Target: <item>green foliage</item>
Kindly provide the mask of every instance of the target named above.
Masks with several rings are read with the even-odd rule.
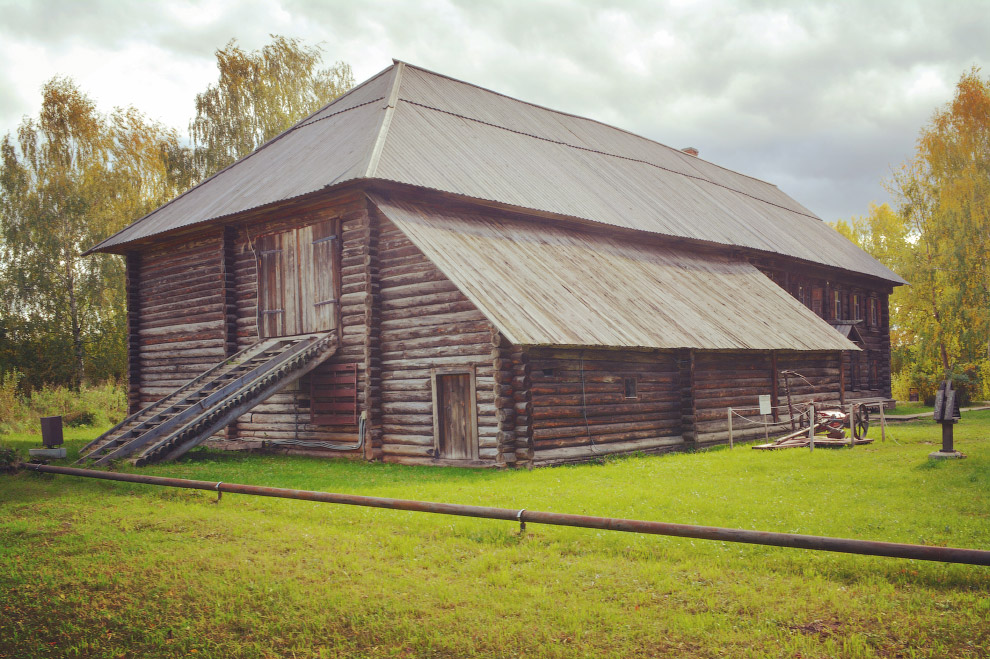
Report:
[[[23,377],[22,374],[15,370],[9,371],[0,371],[0,433],[2,433],[4,424],[15,418],[21,406],[21,401],[19,395],[19,384]]]
[[[161,163],[161,151],[179,144],[176,132],[146,119],[133,108],[115,110],[110,117],[98,113],[94,103],[69,80],[55,77],[45,85],[39,118],[25,118],[14,137],[8,134],[0,143],[0,284],[0,370],[18,369],[33,388],[49,382],[77,387],[84,381],[122,377],[125,358],[123,276],[120,258],[110,255],[80,256],[83,251],[177,193]]]
[[[77,391],[61,385],[43,387],[24,392],[19,388],[20,376],[15,370],[0,374],[0,434],[14,432],[40,432],[39,418],[45,416],[62,416],[64,425],[72,427],[112,424],[124,419],[127,409],[126,387],[120,382],[110,379],[99,385],[82,385]]]
[[[199,175],[204,178],[238,160],[348,90],[355,83],[349,64],[338,62],[327,68],[322,68],[322,50],[318,47],[303,46],[299,40],[272,34],[272,42],[257,51],[244,51],[233,39],[222,49],[216,51],[219,81],[196,96],[196,115],[189,128],[195,146],[194,161]]]
[[[217,504],[215,493],[23,473],[0,481],[0,638],[10,656],[275,657],[807,657],[982,657],[990,643],[990,572],[987,568],[531,524],[520,534],[516,523],[226,494]],[[967,414],[956,428],[956,444],[969,458],[935,464],[926,455],[939,446],[939,426],[929,420],[888,426],[888,441],[854,449],[764,452],[741,448],[704,453],[632,457],[599,464],[532,470],[467,470],[196,450],[180,462],[135,470],[155,475],[345,493],[912,543],[979,548],[990,547],[990,412]],[[66,431],[69,460],[97,432]],[[10,445],[28,447],[38,438],[10,439]]]
[[[77,388],[83,383],[123,379],[126,361],[126,319],[122,262],[119,256],[102,254],[82,257],[82,252],[254,148],[347,90],[354,82],[348,65],[341,63],[323,69],[320,49],[302,45],[298,40],[276,36],[261,51],[245,52],[232,41],[217,53],[220,81],[196,97],[196,118],[190,126],[194,149],[182,144],[176,131],[148,119],[135,108],[118,108],[106,116],[70,79],[54,77],[43,88],[40,116],[24,120],[15,134],[0,139],[0,372],[18,371],[29,390],[51,385]]]
[[[0,443],[0,474],[11,472],[21,460],[17,450],[12,447],[5,446],[3,443]]]

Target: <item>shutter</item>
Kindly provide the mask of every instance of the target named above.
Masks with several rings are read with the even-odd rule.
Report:
[[[337,303],[337,282],[336,253],[339,242],[334,221],[328,221],[313,226],[310,237],[311,251],[310,275],[312,295],[310,316],[313,324],[311,331],[325,331],[336,327]]]
[[[257,267],[258,301],[258,330],[260,339],[285,335],[284,272],[283,253],[281,235],[270,235],[257,238],[255,244]]]

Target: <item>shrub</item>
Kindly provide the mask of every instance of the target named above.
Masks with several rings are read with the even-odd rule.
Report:
[[[14,470],[14,466],[20,462],[20,461],[17,451],[13,448],[0,445],[0,473],[7,473]]]
[[[28,392],[20,392],[21,375],[15,371],[0,374],[0,433],[14,431],[39,433],[39,418],[46,416],[62,416],[65,425],[72,427],[91,425],[108,425],[120,421],[127,413],[126,391],[124,385],[114,380],[98,385],[85,385],[77,392],[63,386],[47,386]]]
[[[69,427],[78,427],[95,425],[98,421],[97,414],[91,410],[75,410],[63,415],[63,424]]]

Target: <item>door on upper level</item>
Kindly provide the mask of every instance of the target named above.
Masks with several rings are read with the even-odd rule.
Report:
[[[337,221],[331,220],[282,232],[265,235],[255,239],[255,249],[257,269],[258,333],[260,338],[295,335],[326,331],[336,328],[338,320],[339,286],[339,234]]]

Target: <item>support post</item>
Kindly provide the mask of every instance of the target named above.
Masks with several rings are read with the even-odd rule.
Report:
[[[942,453],[949,454],[955,453],[954,444],[954,422],[947,422],[943,421],[941,424],[942,432]]]
[[[882,402],[879,406],[879,410],[881,427],[881,438],[882,442],[885,442],[885,436],[886,428],[884,408],[884,404]]]
[[[851,448],[855,446],[855,424],[856,420],[855,415],[855,405],[850,403],[849,408],[848,418],[850,430],[850,434],[849,447]]]
[[[811,404],[808,409],[809,419],[809,451],[814,451],[815,418],[815,409],[814,404]]]
[[[730,450],[734,446],[733,437],[733,423],[732,416],[733,412],[731,407],[729,407],[727,412],[728,416],[728,429]]]

